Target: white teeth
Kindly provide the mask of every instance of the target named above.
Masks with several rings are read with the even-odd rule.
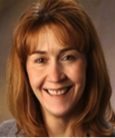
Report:
[[[48,88],[48,92],[52,95],[60,95],[64,94],[67,90],[67,88],[59,90],[49,90]]]

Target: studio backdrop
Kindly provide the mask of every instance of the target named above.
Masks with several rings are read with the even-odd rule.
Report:
[[[92,19],[96,27],[99,36],[101,41],[105,56],[111,81],[113,92],[111,100],[113,107],[115,111],[115,0],[79,0],[79,1],[90,16]],[[0,0],[0,123],[4,120],[8,119],[12,117],[9,111],[8,111],[6,98],[6,70],[7,66],[6,65],[9,51],[11,47],[12,35],[13,31],[20,16],[23,12],[34,0]]]

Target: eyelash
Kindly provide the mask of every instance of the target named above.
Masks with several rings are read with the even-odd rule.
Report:
[[[75,60],[75,56],[71,55],[66,55],[68,56],[64,56],[63,60],[66,61],[64,60],[71,60],[69,61]],[[70,59],[68,59],[68,58],[69,58]]]
[[[36,60],[34,61],[40,64],[44,63],[45,61],[46,63],[46,59],[44,58],[39,58]],[[41,62],[41,60],[42,60],[42,61]]]
[[[75,56],[71,55],[66,55],[68,56],[65,56],[61,59],[64,61],[71,61],[75,60]],[[48,59],[43,58],[39,58],[35,60],[36,63],[41,64],[45,63],[47,60]]]

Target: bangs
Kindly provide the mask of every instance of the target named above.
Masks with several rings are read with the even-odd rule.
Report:
[[[29,55],[34,51],[37,49],[38,45],[39,37],[41,30],[43,30],[43,28],[46,32],[47,31],[47,27],[49,27],[54,33],[54,34],[56,37],[58,41],[61,45],[65,47],[66,46],[68,46],[76,48],[79,52],[84,53],[86,53],[88,49],[85,43],[85,39],[82,32],[81,32],[79,28],[78,27],[77,31],[72,27],[68,27],[66,23],[66,25],[62,25],[61,23],[50,23],[45,25],[39,26],[35,26],[35,25],[31,27],[28,31],[28,33],[26,39],[26,51],[27,55]]]
[[[27,37],[26,38],[26,42],[25,47],[26,45],[26,51],[27,55],[29,55],[36,49],[38,45],[39,35],[42,28],[43,27],[35,26],[33,25],[28,31]]]

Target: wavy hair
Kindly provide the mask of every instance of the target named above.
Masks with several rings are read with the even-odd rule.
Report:
[[[110,99],[112,92],[106,64],[105,61],[104,56],[98,36],[94,26],[90,18],[80,5],[73,0],[43,0],[35,3],[26,10],[21,17],[14,32],[12,45],[10,53],[8,60],[7,73],[7,86],[8,102],[10,110],[16,121],[18,126],[18,130],[17,135],[22,130],[24,130],[25,134],[32,137],[38,136],[48,136],[40,108],[40,104],[39,102],[33,93],[31,88],[26,70],[26,63],[27,57],[30,53],[36,46],[37,40],[37,36],[40,29],[46,25],[50,25],[60,42],[72,44],[76,44],[78,40],[78,35],[80,40],[79,46],[76,46],[77,50],[85,54],[87,58],[87,62],[86,85],[82,98],[80,99],[83,104],[83,107],[80,112],[79,116],[77,116],[75,121],[71,128],[73,133],[74,133],[78,124],[82,125],[84,132],[87,132],[93,136],[111,136],[113,129],[113,127],[109,128],[105,127],[101,120],[104,118],[107,122],[111,122],[114,126],[115,118],[114,112],[110,104]]]

